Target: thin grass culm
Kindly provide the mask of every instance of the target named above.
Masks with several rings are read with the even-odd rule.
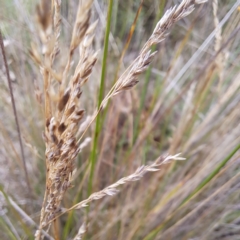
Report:
[[[21,153],[22,161],[26,179],[27,186],[28,188],[29,194],[31,194],[31,188],[28,173],[25,160],[24,151],[21,135],[19,124],[17,112],[15,104],[15,101],[13,93],[12,85],[10,77],[5,53],[4,48],[3,39],[1,29],[0,30],[0,44],[1,52],[3,57],[4,65],[5,66],[8,83],[11,99],[14,116],[17,128],[19,143],[21,151]]]
[[[46,147],[46,190],[41,212],[39,229],[35,234],[36,239],[41,239],[41,231],[53,222],[55,239],[58,239],[56,218],[62,213],[61,203],[66,192],[72,185],[71,180],[76,167],[75,163],[77,155],[81,152],[81,142],[85,133],[104,107],[112,97],[122,92],[133,88],[138,82],[138,76],[147,69],[156,54],[150,50],[152,46],[157,44],[164,40],[168,30],[174,23],[187,16],[194,10],[194,4],[200,4],[206,2],[202,0],[183,0],[180,5],[168,10],[157,24],[152,34],[143,47],[139,55],[116,82],[112,88],[102,101],[78,139],[77,133],[84,115],[84,111],[80,105],[80,98],[82,94],[82,87],[88,81],[97,60],[97,52],[94,52],[92,46],[94,38],[94,32],[97,26],[97,21],[91,23],[91,9],[93,2],[92,0],[80,1],[71,39],[71,43],[69,49],[67,62],[63,71],[56,70],[57,62],[61,54],[59,46],[59,39],[61,28],[61,1],[55,0],[52,5],[46,1],[42,1],[38,8],[38,21],[40,32],[40,36],[43,52],[43,58],[33,46],[31,51],[31,55],[40,68],[44,84],[45,114],[45,130],[43,136]],[[107,195],[115,195],[117,192],[117,187],[128,182],[139,180],[146,172],[157,171],[159,166],[171,159],[183,160],[176,155],[167,157],[159,162],[159,159],[152,165],[140,167],[134,174],[120,180],[101,191],[90,195],[89,198],[75,205],[71,209],[76,209],[87,206],[91,201],[99,199]],[[78,62],[74,69],[71,63],[74,53],[79,47],[79,53]],[[53,24],[47,16],[53,16]],[[84,231],[80,230],[80,235]],[[47,11],[49,14],[44,16]]]

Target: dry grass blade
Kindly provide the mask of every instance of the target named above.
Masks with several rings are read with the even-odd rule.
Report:
[[[10,93],[12,106],[15,120],[16,125],[17,129],[18,137],[21,153],[22,161],[26,179],[27,186],[28,188],[29,194],[31,194],[31,188],[29,179],[28,175],[28,171],[26,166],[26,162],[24,154],[24,150],[22,142],[21,133],[18,118],[13,92],[12,85],[9,72],[6,56],[4,49],[3,39],[1,29],[0,31],[0,42],[1,50],[3,58],[4,64],[6,71],[7,79]]]

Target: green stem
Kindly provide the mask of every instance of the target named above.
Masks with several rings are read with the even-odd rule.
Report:
[[[142,112],[146,98],[147,91],[151,75],[152,66],[149,66],[149,67],[146,72],[145,76],[145,80],[143,89],[141,95],[140,104],[137,115],[136,120],[134,126],[133,139],[133,143],[135,143],[137,139],[139,127],[139,124]],[[165,0],[164,1],[160,1],[160,8],[159,13],[155,19],[155,20],[154,27],[162,16],[165,4]],[[152,52],[154,52],[156,50],[156,46],[153,46],[152,48]]]
[[[199,184],[195,190],[186,197],[180,205],[181,206],[185,204],[188,201],[197,193],[208,183],[215,177],[226,164],[234,155],[240,148],[240,144],[238,144],[234,149],[213,171]]]
[[[102,65],[102,69],[100,87],[98,101],[98,108],[99,108],[103,99],[104,93],[105,82],[105,78],[107,66],[107,61],[108,51],[109,39],[111,20],[113,4],[113,0],[109,0],[108,10],[107,21],[105,36],[104,45],[103,61]],[[88,196],[90,196],[92,192],[93,178],[95,169],[97,153],[97,146],[99,137],[101,130],[102,125],[101,122],[101,117],[99,114],[96,118],[96,123],[94,135],[92,150],[90,156],[90,163],[91,165],[90,170],[90,174],[88,186]]]
[[[142,111],[143,110],[146,97],[148,86],[150,80],[151,72],[152,67],[150,66],[147,70],[145,76],[145,80],[143,88],[141,95],[140,104],[138,112],[134,126],[133,143],[135,143],[138,135],[139,123],[141,117]],[[155,45],[152,49],[154,51],[155,48],[156,50],[156,46]]]
[[[10,238],[8,239],[16,240],[18,239],[11,230],[2,217],[0,217],[0,225],[2,226],[3,230],[3,231],[5,234],[6,235]]]
[[[118,7],[119,3],[118,0],[115,0],[114,2],[113,11],[114,13],[112,21],[112,33],[114,36],[115,32],[117,23]]]

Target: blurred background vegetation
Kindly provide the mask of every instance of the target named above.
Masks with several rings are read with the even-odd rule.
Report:
[[[100,131],[95,148],[91,143],[82,151],[77,160],[78,170],[75,176],[74,186],[66,195],[62,206],[67,208],[88,197],[88,183],[90,179],[90,158],[94,147],[97,153],[91,192],[100,190],[132,172],[138,167],[154,160],[160,155],[181,153],[187,160],[164,165],[159,172],[148,174],[139,182],[125,186],[117,196],[104,198],[91,204],[89,212],[86,239],[146,239],[200,239],[240,239],[240,185],[240,90],[240,45],[239,22],[240,18],[239,1],[231,0],[226,1],[214,0],[198,6],[193,13],[175,24],[164,41],[156,47],[158,52],[154,62],[140,78],[139,84],[132,90],[121,94],[112,100],[100,117]],[[39,43],[39,36],[36,18],[36,6],[39,1],[21,0],[0,0],[0,28],[2,32],[18,115],[24,148],[25,158],[31,189],[29,193],[26,181],[3,60],[0,57],[0,166],[0,239],[32,239],[39,222],[40,211],[45,189],[45,148],[42,136],[44,125],[44,117],[42,93],[43,85],[40,71],[29,55],[30,45]],[[124,70],[133,61],[152,32],[156,24],[166,10],[180,2],[176,0],[132,0],[126,1],[114,0],[111,19],[107,18],[107,11],[110,0],[94,0],[92,19],[99,19],[94,45],[96,50],[100,50],[97,64],[89,82],[84,88],[81,100],[87,116],[91,116],[96,109],[102,68],[106,70],[104,90],[105,94]],[[79,1],[65,0],[62,3],[62,30],[60,38],[61,53],[66,53],[71,37],[71,33]],[[60,239],[73,239],[87,214],[85,210],[77,210],[61,217],[58,222]],[[110,23],[109,49],[106,63],[102,64],[105,28]],[[94,140],[94,124],[87,135]],[[67,58],[62,57],[62,68]]]

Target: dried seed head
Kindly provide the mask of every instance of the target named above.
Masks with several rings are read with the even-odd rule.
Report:
[[[39,53],[35,44],[33,43],[31,43],[31,50],[30,48],[29,53],[32,59],[40,66],[41,64],[41,57]]]
[[[50,119],[46,119],[46,128],[48,128],[50,124]]]
[[[58,130],[61,135],[66,129],[68,127],[63,123],[62,123],[58,126]]]
[[[89,22],[91,14],[91,7],[93,0],[85,0],[83,4],[79,3],[79,6],[75,24],[74,26],[70,48],[71,49],[70,54],[72,54],[74,50],[80,43],[85,35],[87,31],[89,26]]]
[[[52,29],[51,26],[52,17],[51,10],[51,1],[45,0],[41,0],[40,4],[37,5],[36,10],[36,17],[39,27],[39,33],[42,42],[45,43],[47,42],[48,38],[51,34]]]
[[[61,111],[64,109],[69,99],[70,95],[70,89],[67,89],[66,91],[60,100],[58,106],[58,110]]]
[[[66,117],[68,118],[74,111],[76,106],[75,105],[74,103],[66,112]]]
[[[133,79],[135,78],[131,79],[132,80],[128,83],[122,86],[120,90],[118,91],[122,91],[131,89],[140,81]]]
[[[51,2],[47,0],[41,0],[40,4],[37,4],[36,9],[37,14],[37,18],[38,22],[44,31],[51,27]]]

